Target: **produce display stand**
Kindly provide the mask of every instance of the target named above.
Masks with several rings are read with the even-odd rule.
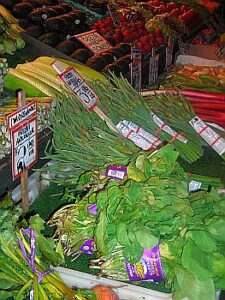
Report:
[[[73,261],[69,255],[69,252],[64,251],[68,256],[66,260],[66,265],[69,265],[69,268],[56,267],[55,269],[60,275],[66,284],[70,287],[75,286],[82,289],[90,289],[97,285],[103,285],[108,286],[114,289],[121,300],[161,300],[165,299],[172,300],[172,294],[170,293],[151,290],[151,284],[146,284],[146,288],[141,286],[134,280],[135,284],[130,284],[110,279],[104,278],[104,272],[102,278],[95,276],[95,271],[91,274],[85,273],[85,270],[81,272],[70,269]],[[179,51],[178,40],[175,40],[172,56],[173,64],[176,59],[178,64],[199,64],[207,66],[214,66],[221,65],[225,66],[225,57],[220,58],[220,62],[217,61],[216,47],[209,46],[191,45],[188,52],[189,55],[181,55],[177,57]],[[25,33],[22,33],[22,37],[26,43],[26,47],[22,51],[32,58],[37,58],[41,56],[57,57],[68,60],[72,62],[76,62],[76,60],[33,38]],[[19,185],[19,179],[13,181],[11,169],[12,163],[11,155],[9,155],[0,160],[0,178],[1,182],[0,189],[0,199],[9,191],[13,190],[17,186]],[[48,145],[52,137],[52,133],[49,129],[45,129],[38,133],[38,161],[24,176],[30,175],[35,172],[35,170],[41,169],[49,161],[44,159],[46,146]],[[225,181],[225,169],[221,159],[214,154],[211,155],[211,149],[206,147],[204,156],[196,163],[198,164],[207,165],[207,159],[212,159],[207,167],[209,169],[213,162],[211,161],[216,160],[216,167],[224,185]],[[171,66],[166,64],[167,59],[166,54],[167,50],[165,44],[155,50],[159,56],[159,64],[158,75],[164,74]],[[147,55],[143,62],[144,70],[142,74],[143,78],[148,78],[149,68],[149,55]],[[109,125],[111,120],[100,110],[101,108],[96,106],[93,110]],[[188,171],[192,172],[193,167],[193,174],[197,165],[194,162],[190,167],[190,169],[184,169],[184,174]],[[202,22],[192,30],[190,35],[203,26]],[[111,129],[118,132],[119,130],[112,122]],[[143,87],[148,87],[148,82],[143,81]],[[22,195],[26,191],[22,184],[21,184]],[[162,237],[158,238],[157,247],[161,242]],[[45,201],[44,205],[45,213],[48,208]],[[130,73],[123,77],[130,79]],[[183,196],[188,199],[191,194],[186,191],[189,196]],[[57,204],[50,203],[49,208]],[[82,253],[81,248],[78,248],[78,253]],[[159,191],[162,187],[162,182],[160,182],[160,186]],[[37,210],[35,212],[40,214],[42,218],[41,213]],[[141,282],[140,285],[145,285],[145,282]],[[77,162],[77,157],[72,160]],[[60,202],[60,207],[65,203]],[[165,276],[162,282],[164,286]],[[208,174],[213,176],[213,175],[217,176],[217,174]],[[32,213],[32,206],[29,212]],[[215,295],[215,288],[212,294]],[[82,125],[84,122],[84,117],[82,120]],[[26,208],[23,212],[28,212]],[[67,262],[71,260],[71,265]],[[60,173],[56,176],[61,177]],[[182,167],[182,158],[180,164]],[[138,198],[138,206],[140,202]],[[91,237],[95,237],[94,233]],[[95,242],[97,246],[97,238]],[[200,170],[199,175],[202,174]],[[186,164],[184,161],[184,167]],[[203,170],[203,175],[205,175]],[[55,212],[56,207],[54,207]],[[146,248],[145,246],[142,250]],[[158,284],[160,288],[160,283]],[[216,300],[219,296],[218,294]],[[184,300],[189,300],[185,298]]]
[[[22,33],[22,36],[25,41],[26,45],[22,52],[26,54],[30,57],[36,58],[40,56],[47,56],[58,57],[72,61],[76,61],[75,60],[47,45],[31,37],[25,33]],[[9,190],[11,190],[19,184],[19,180],[12,181],[11,169],[12,162],[11,161],[11,155],[10,155],[0,160],[0,178],[1,182],[0,189],[0,198]],[[37,163],[32,168],[37,169],[41,168],[45,163],[46,165],[47,160],[41,159],[44,155],[45,148],[51,136],[50,130],[46,129],[44,131],[38,134],[38,155],[39,159]],[[30,170],[29,175],[34,171]]]

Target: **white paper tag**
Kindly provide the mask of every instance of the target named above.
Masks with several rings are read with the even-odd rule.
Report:
[[[131,47],[131,69],[130,68],[131,73],[131,84],[134,88],[135,90],[140,91],[142,86],[142,55],[140,49]]]
[[[161,120],[158,116],[153,113],[150,113],[151,116],[155,124],[164,131],[173,137],[176,137],[176,139],[186,144],[188,141],[187,139],[178,133],[174,130],[168,125],[163,122],[163,120]]]
[[[123,171],[109,170],[108,172],[108,176],[116,177],[117,178],[122,180],[124,178],[125,174],[125,172]]]
[[[202,138],[215,150],[218,154],[222,156],[225,152],[225,139],[223,138],[218,134],[203,121],[197,116],[196,116],[188,122],[191,124],[191,125]]]
[[[59,77],[70,89],[79,99],[81,103],[87,107],[90,110],[94,109],[94,108],[97,104],[98,99],[98,95],[95,92],[84,80],[72,67],[69,67],[59,75]]]
[[[123,120],[124,121],[120,121],[117,125],[118,130],[120,131],[123,136],[133,141],[135,145],[146,151],[147,150],[154,148],[154,149],[162,143],[160,139],[156,137],[152,134],[146,131],[132,122],[131,121]]]
[[[171,65],[173,60],[173,52],[174,44],[171,38],[170,38],[167,45],[166,50],[166,62],[165,67],[166,71]]]
[[[28,299],[33,300],[34,300],[34,291],[33,288],[30,292],[30,296],[29,294],[30,298]]]
[[[152,55],[149,59],[149,85],[156,83],[156,82],[158,79],[158,68],[159,58],[159,54],[157,54],[157,56],[153,50]]]
[[[189,187],[189,192],[193,192],[199,190],[201,188],[202,184],[201,182],[196,181],[192,180],[191,182],[190,180]]]
[[[181,55],[188,55],[189,51],[190,45],[189,43],[185,43],[180,40],[178,40],[179,52]]]

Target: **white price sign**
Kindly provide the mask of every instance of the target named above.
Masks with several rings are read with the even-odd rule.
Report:
[[[20,109],[7,116],[7,126],[9,130],[10,130],[21,124],[21,122],[25,121],[26,119],[31,117],[37,113],[37,100],[34,100]]]
[[[78,98],[82,104],[88,108],[90,110],[94,109],[97,104],[99,98],[97,94],[95,92],[84,80],[72,67],[68,67],[67,69],[60,74],[59,73],[59,77],[70,89]]]
[[[180,40],[178,40],[179,51],[181,55],[188,55],[189,51],[190,45],[189,43],[186,43]]]
[[[169,69],[173,61],[173,52],[174,44],[172,39],[170,38],[167,45],[166,50],[166,63],[165,68],[166,70]]]
[[[131,85],[138,91],[140,91],[142,87],[142,55],[140,50],[136,48],[131,48],[131,61],[132,59],[131,68]]]
[[[155,54],[155,52],[153,49],[152,54],[149,59],[149,85],[156,83],[156,82],[158,78],[158,70],[159,58],[159,54]]]
[[[11,133],[12,147],[12,168],[13,180],[17,179],[21,175],[23,171],[30,168],[37,160],[37,116],[35,116],[24,122],[22,124],[12,129]]]
[[[104,52],[110,49],[112,49],[112,45],[99,34],[96,30],[91,30],[93,31],[90,31],[76,35],[74,36],[87,47],[95,54],[99,54]]]

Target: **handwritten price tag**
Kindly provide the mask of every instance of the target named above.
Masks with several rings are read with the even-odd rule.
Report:
[[[94,31],[90,31],[76,35],[74,36],[81,42],[95,54],[99,54],[104,52],[112,48],[112,45],[100,35],[97,31],[93,30]]]
[[[189,43],[185,43],[181,40],[179,39],[178,41],[179,51],[181,55],[187,55],[189,51],[188,51],[190,47],[190,44]]]
[[[166,50],[166,62],[165,69],[168,70],[172,64],[173,58],[173,52],[174,44],[172,39],[170,38],[167,45]]]
[[[141,51],[137,48],[131,48],[131,61],[132,59],[131,68],[131,85],[138,91],[140,91],[142,87],[142,56]]]
[[[159,55],[157,54],[156,56],[155,51],[153,48],[152,53],[152,54],[149,59],[149,85],[153,84],[157,81],[158,77],[158,69],[159,59]]]
[[[98,98],[99,100],[98,96],[84,80],[72,67],[68,67],[65,71],[60,74],[59,73],[59,78],[66,84],[75,95],[79,98],[80,102],[90,110],[94,109],[97,104]]]

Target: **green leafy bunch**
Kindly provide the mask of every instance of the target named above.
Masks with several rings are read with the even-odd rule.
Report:
[[[102,190],[95,191],[89,196],[93,202],[97,203],[98,211],[94,234],[97,251],[97,259],[91,261],[91,268],[99,269],[101,274],[121,280],[129,280],[124,262],[125,258],[131,263],[139,262],[145,248],[150,248],[159,243],[161,259],[166,277],[166,285],[172,289],[174,299],[183,299],[186,295],[190,300],[209,299],[215,299],[215,290],[225,288],[224,271],[225,253],[224,249],[225,239],[224,231],[225,225],[224,211],[225,205],[224,196],[219,195],[213,187],[210,192],[204,191],[189,193],[188,188],[188,176],[177,162],[178,154],[171,145],[167,145],[152,155],[142,154],[133,162],[127,168],[128,177],[119,182],[113,179],[109,180]]]

